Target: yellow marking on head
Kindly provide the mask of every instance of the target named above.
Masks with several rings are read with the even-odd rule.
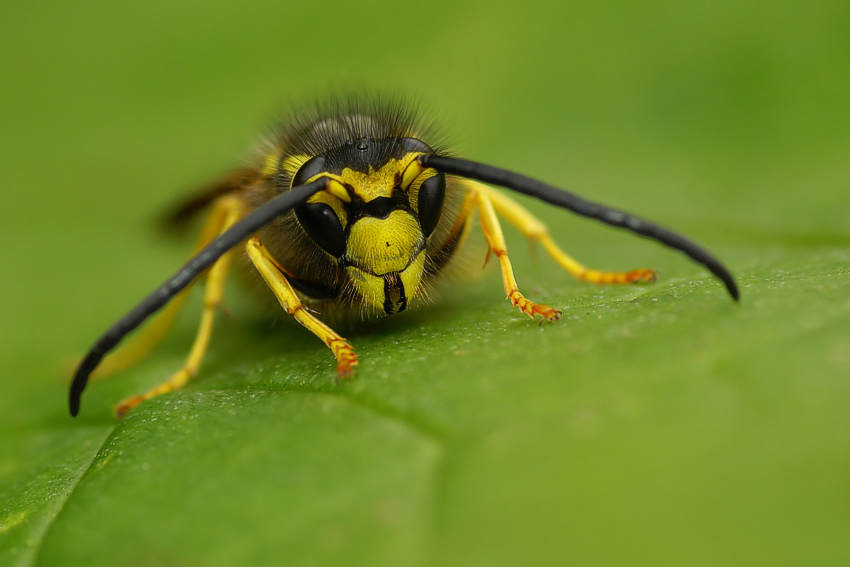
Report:
[[[386,313],[394,313],[404,309],[407,304],[418,292],[424,267],[423,236],[417,220],[405,211],[398,210],[390,213],[387,218],[363,217],[356,221],[351,227],[347,244],[347,257],[355,264],[345,268],[359,294],[372,306]],[[388,279],[401,284],[401,288],[388,286]],[[395,272],[397,277],[386,276]]]
[[[422,154],[410,152],[400,159],[391,159],[379,169],[376,170],[370,167],[370,171],[365,173],[348,168],[343,169],[341,174],[333,177],[339,180],[343,184],[353,188],[356,195],[366,203],[380,197],[391,197],[394,189],[397,185],[397,180],[401,183],[401,187],[406,190],[409,185],[421,170],[416,158]],[[409,170],[411,177],[407,179]]]
[[[389,303],[393,306],[391,311],[386,311],[387,298],[386,294],[387,288],[385,279],[380,276],[373,275],[353,266],[348,266],[346,270],[357,291],[369,305],[385,313],[396,313],[407,306],[418,293],[424,266],[425,253],[423,249],[416,255],[405,269],[400,273],[401,288],[390,289]],[[404,297],[404,307],[399,306],[400,297]]]
[[[346,189],[344,185],[335,179],[331,179],[327,185],[325,189],[326,192],[345,202],[351,202],[351,197]]]
[[[425,253],[423,249],[414,259],[410,266],[401,273],[401,278],[408,303],[416,296],[419,290],[421,279],[424,269]]]
[[[413,182],[425,169],[419,162],[417,158],[421,153],[415,154],[408,154],[413,156],[413,158],[404,170],[402,177],[402,187],[409,188]]]
[[[399,162],[395,160],[391,160],[377,171],[372,169],[367,173],[345,168],[339,176],[340,181],[344,184],[353,188],[356,195],[366,203],[380,197],[391,197],[396,183],[396,175],[400,173]]]
[[[394,271],[402,271],[411,261],[413,256],[422,246],[423,239],[419,224],[408,212],[398,210],[391,212],[387,218],[363,217],[356,221],[351,228],[347,244],[347,255],[352,261],[377,275],[381,275]]]

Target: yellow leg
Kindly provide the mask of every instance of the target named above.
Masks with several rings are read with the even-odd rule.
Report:
[[[479,191],[477,187],[469,189],[477,203],[483,231],[491,253],[495,254],[499,261],[502,275],[504,291],[514,307],[533,318],[539,315],[545,320],[552,321],[558,320],[562,312],[550,306],[536,303],[524,297],[519,291],[513,273],[501,227],[492,203],[488,195]]]
[[[173,298],[154,320],[148,325],[141,332],[104,359],[91,375],[91,379],[103,379],[120,373],[132,367],[142,360],[162,341],[174,324],[185,303],[189,291],[188,287]]]
[[[226,279],[232,259],[233,251],[228,251],[210,268],[204,292],[204,305],[200,325],[193,345],[183,366],[166,381],[142,394],[128,398],[117,405],[114,412],[117,417],[122,417],[129,411],[144,401],[159,395],[171,392],[181,388],[192,377],[196,374],[204,357],[211,337],[216,310],[222,302]],[[225,213],[217,233],[224,232],[238,220],[242,214],[242,206],[236,198],[223,197],[216,206]]]
[[[528,238],[539,241],[550,256],[564,269],[579,280],[600,284],[616,284],[653,282],[657,280],[657,273],[649,269],[637,269],[627,272],[605,272],[587,268],[563,252],[550,237],[546,225],[535,217],[518,203],[501,193],[483,184],[473,181],[466,181],[478,193],[486,196],[492,204],[495,211],[524,234]]]
[[[91,375],[95,379],[108,377],[119,373],[132,367],[146,357],[163,339],[174,324],[185,303],[189,290],[195,282],[174,297],[155,319],[138,334],[104,359]],[[217,201],[192,251],[192,256],[199,251],[221,233],[230,211],[234,206],[232,198],[222,198]]]
[[[325,343],[331,350],[337,361],[337,373],[340,378],[347,378],[352,374],[358,363],[357,356],[352,347],[347,341],[332,329],[309,313],[299,299],[294,290],[284,276],[278,263],[257,238],[251,238],[247,243],[246,248],[250,258],[285,311]]]

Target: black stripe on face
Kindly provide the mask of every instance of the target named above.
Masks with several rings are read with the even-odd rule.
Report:
[[[400,276],[400,272],[391,272],[382,276],[384,280],[384,308],[385,314],[394,314],[405,310],[407,306],[407,299],[405,293],[404,286]]]
[[[386,219],[392,212],[399,211],[404,211],[416,217],[409,202],[409,194],[405,191],[401,190],[400,186],[396,185],[393,190],[392,197],[378,197],[368,202],[363,201],[359,196],[353,194],[351,203],[346,203],[345,207],[348,221],[346,226],[350,226],[362,217],[372,217],[380,219]]]

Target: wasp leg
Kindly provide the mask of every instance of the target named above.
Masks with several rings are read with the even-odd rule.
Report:
[[[232,259],[233,251],[228,251],[209,270],[204,291],[204,305],[201,319],[194,343],[183,366],[166,381],[142,394],[128,398],[117,405],[114,412],[117,417],[121,417],[145,400],[180,389],[197,371],[205,355],[211,336],[216,310],[222,302],[226,279]],[[217,201],[214,216],[222,215],[221,221],[209,222],[202,235],[201,243],[205,245],[204,239],[210,241],[219,234],[224,232],[242,216],[242,205],[235,197],[223,197]]]
[[[479,193],[484,195],[491,201],[496,212],[523,233],[526,237],[540,242],[549,255],[564,269],[577,279],[598,284],[617,284],[653,282],[657,280],[657,272],[649,269],[637,269],[626,272],[605,272],[587,268],[562,251],[549,236],[547,226],[535,217],[518,203],[501,193],[483,184],[472,181],[468,181]]]
[[[479,190],[481,186],[476,183],[474,187],[470,188],[467,198],[474,199],[477,204],[483,232],[488,242],[489,252],[495,255],[499,259],[502,276],[504,291],[514,307],[533,318],[539,315],[545,320],[554,321],[560,318],[561,312],[550,306],[536,303],[526,298],[519,292],[510,261],[501,227],[492,202],[488,194]]]
[[[257,238],[250,238],[247,244],[246,248],[250,258],[277,299],[284,310],[325,343],[332,351],[337,361],[337,373],[340,378],[345,378],[351,375],[358,363],[357,356],[352,347],[346,340],[333,330],[308,312],[283,274],[282,267]]]
[[[164,338],[173,326],[177,317],[181,311],[193,283],[173,298],[157,317],[140,333],[104,359],[91,375],[95,379],[108,377],[119,373],[130,368],[145,358]],[[192,256],[199,251],[221,233],[229,212],[234,206],[230,198],[217,200],[192,251]]]

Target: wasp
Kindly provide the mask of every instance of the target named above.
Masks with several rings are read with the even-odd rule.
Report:
[[[627,213],[593,202],[524,175],[454,156],[433,141],[418,113],[402,103],[373,98],[345,97],[297,112],[273,131],[251,162],[179,207],[174,218],[188,218],[208,208],[208,216],[192,258],[97,340],[79,364],[70,387],[69,404],[72,417],[78,414],[81,396],[93,371],[103,362],[101,373],[114,373],[139,361],[160,341],[175,319],[192,284],[205,279],[203,310],[195,341],[183,366],[162,384],[120,403],[114,411],[120,417],[145,400],[181,388],[198,370],[205,355],[232,261],[260,277],[282,308],[329,348],[336,360],[338,378],[350,377],[359,362],[353,346],[321,318],[359,311],[382,315],[398,314],[421,301],[447,270],[477,216],[491,255],[498,259],[505,295],[514,307],[534,319],[556,321],[562,313],[556,308],[529,300],[518,290],[499,218],[516,227],[526,237],[541,244],[556,263],[577,279],[600,284],[652,282],[658,277],[654,270],[640,269],[619,273],[589,269],[570,257],[550,237],[546,226],[514,200],[490,186],[499,186],[649,238],[687,254],[719,278],[735,301],[740,296],[731,272],[704,248],[672,231]],[[139,337],[102,360],[129,333],[162,308],[163,312]]]

